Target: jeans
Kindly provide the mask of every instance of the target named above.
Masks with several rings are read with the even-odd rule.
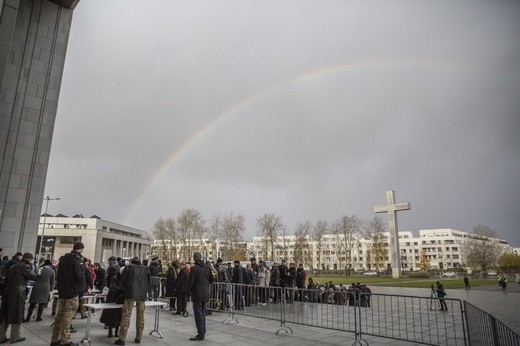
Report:
[[[204,337],[206,333],[206,301],[204,300],[199,300],[197,301],[193,301],[193,305],[194,317],[197,330],[197,334],[202,337]]]

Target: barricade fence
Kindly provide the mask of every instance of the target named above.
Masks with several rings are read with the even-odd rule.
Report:
[[[469,344],[472,346],[520,346],[520,335],[515,332],[491,315],[467,302],[464,303],[468,324],[468,334]]]
[[[239,316],[247,316],[256,318],[280,321],[280,327],[274,334],[293,332],[288,323],[355,333],[354,345],[368,344],[363,336],[373,336],[429,345],[478,346],[482,345],[507,346],[520,346],[520,336],[494,317],[469,303],[458,299],[438,298],[433,294],[429,297],[393,295],[354,291],[328,291],[303,289],[292,287],[262,287],[255,285],[215,282],[210,285],[210,298],[207,305],[208,311],[224,313],[228,316],[222,323],[239,323]],[[162,292],[162,279],[158,291]]]
[[[208,306],[209,310],[224,312],[229,315],[222,323],[239,322],[237,316],[241,315],[279,321],[282,327],[275,332],[293,332],[288,323],[355,333],[354,345],[363,343],[368,344],[362,337],[373,336],[413,342],[428,345],[467,345],[466,328],[462,301],[454,299],[443,299],[444,305],[436,297],[421,297],[377,294],[353,291],[329,291],[274,287],[261,287],[250,285],[223,283],[212,283],[211,288],[211,296]],[[440,310],[444,306],[448,308]]]

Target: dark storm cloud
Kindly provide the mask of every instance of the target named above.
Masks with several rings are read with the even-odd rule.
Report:
[[[63,197],[60,208],[86,214],[92,212],[114,222],[124,222],[133,206],[138,206],[128,225],[149,230],[158,217],[175,216],[184,208],[197,208],[208,218],[215,213],[231,211],[245,215],[249,235],[256,234],[255,219],[267,211],[281,215],[291,232],[298,221],[323,219],[334,220],[345,214],[373,218],[373,206],[385,203],[385,190],[396,189],[397,200],[412,202],[412,210],[399,214],[400,229],[411,230],[446,227],[470,231],[475,224],[487,224],[497,229],[500,236],[519,247],[517,205],[520,197],[518,119],[520,81],[519,4],[508,2],[409,2],[377,3],[324,1],[266,2],[195,2],[159,1],[148,7],[137,1],[89,1],[79,3],[74,15],[52,151],[46,193]],[[170,157],[226,111],[230,115],[187,149],[154,185],[150,184]],[[241,102],[247,105],[231,112]]]

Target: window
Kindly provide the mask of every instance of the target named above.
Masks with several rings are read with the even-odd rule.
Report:
[[[74,244],[77,242],[81,241],[82,238],[81,237],[63,236],[61,237],[60,238],[60,244]]]

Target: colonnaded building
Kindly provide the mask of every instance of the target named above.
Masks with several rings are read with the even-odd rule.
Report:
[[[85,217],[78,215],[70,217],[61,214],[54,216],[45,214],[41,216],[36,247],[32,249],[38,258],[42,257],[47,258],[53,257],[57,258],[72,250],[73,244],[79,241],[83,242],[85,246],[83,256],[94,262],[106,263],[110,256],[129,258],[136,256],[142,259],[150,258],[150,247],[152,240],[147,232],[126,226],[104,220],[97,216]],[[41,242],[43,237],[43,245]]]
[[[0,245],[6,254],[12,254],[18,251],[25,252],[33,252],[36,245],[39,219],[41,213],[50,151],[67,48],[74,9],[80,0],[0,0],[0,205]]]
[[[226,261],[236,259],[245,260],[253,256],[259,259],[280,263],[282,259],[304,264],[307,269],[338,270],[348,268],[355,271],[375,270],[382,271],[390,268],[389,251],[389,232],[382,232],[379,240],[368,239],[358,235],[353,235],[349,241],[349,251],[344,247],[345,242],[341,236],[330,234],[324,235],[320,243],[308,236],[302,239],[292,235],[277,238],[272,248],[266,238],[260,237],[254,237],[252,241],[247,243],[241,242],[233,245],[221,240],[215,241],[208,239],[195,239],[174,243],[170,241],[154,240],[151,253],[166,260],[166,252],[170,251],[169,256],[189,260],[190,257],[183,255],[187,252],[186,247],[190,247],[190,252],[200,251],[207,260],[214,261],[219,257]],[[477,242],[483,242],[495,247],[499,255],[506,253],[518,253],[520,249],[511,247],[504,239],[478,237],[474,234],[452,229],[430,229],[419,231],[419,237],[414,236],[412,232],[406,231],[399,232],[399,236],[402,270],[418,270],[426,263],[430,269],[464,268],[469,269],[466,263],[466,258],[469,247]]]

